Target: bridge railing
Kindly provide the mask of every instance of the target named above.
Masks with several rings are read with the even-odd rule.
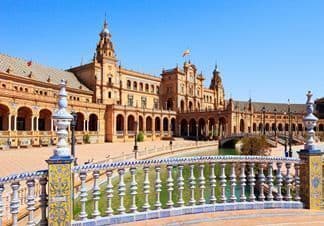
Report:
[[[40,225],[47,225],[47,208],[48,196],[47,194],[48,170],[38,170],[40,171],[29,172],[18,174],[16,174],[0,178],[0,225],[18,225],[19,216],[23,214],[27,214],[28,216],[27,225],[36,225],[36,221],[34,216],[36,208],[40,208],[40,214],[41,218],[39,222]],[[23,192],[27,190],[27,193]]]
[[[74,221],[72,225],[81,225],[86,222],[106,224],[111,224],[162,217],[202,212],[211,212],[219,210],[230,210],[260,208],[302,208],[304,204],[300,203],[300,170],[301,160],[294,158],[290,158],[255,156],[201,156],[197,157],[170,158],[151,160],[126,161],[113,163],[91,164],[74,167],[73,172],[78,175],[81,182],[80,199],[80,212]],[[104,172],[106,176],[106,180],[104,192],[98,185],[99,176]],[[91,194],[86,191],[86,180],[89,176],[93,178]],[[107,203],[104,210],[100,207],[100,203]],[[93,203],[91,209],[87,205],[90,199]],[[100,200],[101,195],[105,197],[105,201]],[[118,180],[113,182],[114,175]]]

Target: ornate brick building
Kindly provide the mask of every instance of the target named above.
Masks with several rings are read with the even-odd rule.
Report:
[[[99,40],[93,60],[89,63],[63,71],[9,56],[0,53],[0,146],[7,145],[14,147],[34,145],[34,146],[55,144],[56,140],[54,133],[55,128],[51,117],[56,108],[59,81],[64,78],[67,82],[70,110],[77,112],[77,119],[76,134],[78,143],[87,142],[110,142],[134,140],[135,130],[143,131],[146,140],[154,140],[173,135],[193,137],[197,135],[201,137],[219,136],[242,132],[247,133],[259,132],[264,129],[269,132],[276,130],[281,131],[288,130],[287,122],[288,112],[287,105],[281,104],[259,103],[225,100],[222,79],[216,66],[213,72],[209,88],[203,86],[205,78],[190,61],[184,63],[183,67],[176,67],[172,69],[162,71],[161,76],[155,76],[141,73],[124,68],[118,65],[111,34],[105,21],[103,28],[99,35]],[[304,131],[302,120],[304,105],[290,105],[290,111],[292,118],[292,131]],[[323,123],[319,122],[319,130],[323,130]]]

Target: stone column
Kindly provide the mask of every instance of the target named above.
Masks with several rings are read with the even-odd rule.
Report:
[[[53,131],[53,127],[54,123],[53,124],[53,119],[51,119],[51,125],[50,123],[51,127],[51,133]]]
[[[66,83],[63,79],[60,84],[59,100],[58,103],[59,109],[52,115],[57,128],[58,142],[53,155],[47,160],[48,166],[48,225],[56,226],[63,225],[71,225],[73,213],[72,201],[74,197],[73,193],[72,164],[73,161],[67,141],[67,129],[70,125],[73,116],[67,112],[67,94],[65,89]]]
[[[179,129],[178,134],[180,138],[182,136],[181,131],[181,124],[179,124],[178,129],[178,131]]]
[[[8,117],[8,131],[11,131],[11,115],[9,112]]]
[[[97,132],[100,132],[100,121],[101,120],[97,119]]]
[[[187,136],[189,136],[189,124],[187,124]]]
[[[86,130],[86,120],[84,118],[83,123],[83,132],[87,131]]]
[[[17,115],[15,115],[14,118],[14,131],[17,131]]]
[[[318,119],[313,115],[313,108],[312,93],[309,91],[307,95],[307,114],[303,119],[306,130],[307,136],[305,144],[304,149],[299,152],[299,156],[301,160],[304,164],[301,164],[300,170],[301,192],[301,197],[302,201],[307,209],[311,209],[320,210],[322,198],[322,186],[323,188],[322,179],[322,154],[320,150],[315,148],[315,144],[314,137],[315,133],[314,128]]]
[[[36,131],[40,130],[39,129],[39,117],[37,115],[36,120]]]
[[[31,116],[31,131],[34,131],[34,118],[35,117]]]

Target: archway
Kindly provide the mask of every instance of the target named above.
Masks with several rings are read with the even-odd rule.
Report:
[[[123,115],[119,114],[118,116],[117,114],[116,121],[116,131],[119,132],[123,132],[124,128],[124,119]]]
[[[222,118],[219,118],[219,133],[217,133],[221,136],[225,136],[226,134],[226,119],[224,117],[220,117]]]
[[[97,131],[98,129],[98,118],[96,114],[90,114],[89,119],[89,131]]]
[[[240,122],[240,132],[243,133],[245,132],[245,124],[243,119],[241,119]]]
[[[324,127],[323,124],[319,124],[319,131],[322,132],[324,131]],[[301,125],[300,123],[299,125]]]
[[[281,132],[283,131],[283,126],[280,122],[278,125],[278,131]]]
[[[255,123],[253,123],[253,132],[256,132],[257,130],[257,124]]]
[[[272,131],[276,131],[277,130],[276,125],[275,123],[272,123],[271,129]]]
[[[172,98],[169,98],[167,101],[167,110],[173,110],[173,102]]]
[[[198,122],[198,135],[199,137],[207,135],[205,133],[205,120],[202,118],[200,118]]]
[[[18,109],[17,124],[17,130],[24,131],[28,131],[32,130],[32,110],[30,108],[26,107],[21,107]]]
[[[156,117],[155,120],[155,131],[161,132],[159,131],[161,131],[161,127],[160,124],[161,126],[161,121],[159,117]]]
[[[209,126],[208,131],[209,129],[209,134],[206,135],[213,137],[218,135],[217,133],[216,122],[214,118],[209,118]]]
[[[187,132],[187,125],[188,123],[186,119],[182,119],[180,124],[181,126],[181,136],[187,136],[188,135]]]
[[[190,100],[189,102],[189,111],[192,112],[193,110],[193,104]]]
[[[38,126],[38,130],[41,131],[51,131],[51,127],[52,115],[51,111],[47,109],[42,109],[39,113]]]
[[[185,104],[183,100],[181,100],[180,105],[180,111],[183,112],[185,111]]]
[[[0,104],[0,130],[3,131],[9,130],[9,109],[6,105]]]
[[[139,131],[143,131],[144,127],[143,129],[143,117],[141,116],[139,116],[139,121],[138,125]]]
[[[270,124],[268,123],[266,123],[265,127],[265,131],[269,132],[270,130]]]
[[[263,128],[263,124],[261,123],[259,123],[258,130],[260,132],[262,132]]]
[[[163,120],[163,131],[168,131],[169,126],[169,122],[168,118],[165,117]]]
[[[81,112],[77,112],[77,120],[75,130],[78,131],[83,131],[84,129],[84,116]]]
[[[129,115],[127,119],[127,128],[128,132],[135,132],[135,117],[133,115]]]
[[[151,132],[152,130],[152,119],[149,115],[147,118],[146,116],[146,131]]]
[[[175,118],[172,118],[171,121],[171,130],[174,136],[176,129],[176,122]]]
[[[191,119],[189,122],[189,136],[194,137],[196,136],[196,131],[197,133],[196,128],[196,123],[195,119]]]

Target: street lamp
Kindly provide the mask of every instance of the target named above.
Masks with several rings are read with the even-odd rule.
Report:
[[[264,105],[262,109],[263,119],[263,135],[265,135],[265,107]]]
[[[137,121],[134,121],[134,127],[135,131],[134,140],[134,146],[133,150],[135,159],[137,159],[138,155],[138,151],[137,138],[137,123],[138,125]]]
[[[196,145],[198,145],[198,122],[196,125]]]
[[[172,147],[173,141],[172,142],[173,136],[173,132],[172,123],[170,119],[170,126],[171,130],[170,133],[170,140],[169,143],[171,152],[172,151]]]
[[[284,120],[285,118],[284,123],[285,121],[284,132],[285,144],[284,145],[285,157],[288,157],[287,146],[287,132],[286,134],[287,130],[286,126],[287,122],[286,117],[287,113],[285,111],[284,114]]]
[[[277,138],[277,116],[276,118],[277,114],[277,110],[275,107],[274,111],[275,121],[275,128],[274,126],[275,132],[275,138]]]
[[[290,105],[290,101],[288,98],[288,115],[289,119],[288,117],[289,121],[289,157],[292,157],[292,135],[291,120],[291,110]]]
[[[73,117],[72,121],[71,122],[71,154],[74,158],[74,165],[77,165],[77,158],[75,156],[75,145],[76,141],[75,134],[75,130],[77,123],[77,113],[73,111],[72,110],[71,114]]]

